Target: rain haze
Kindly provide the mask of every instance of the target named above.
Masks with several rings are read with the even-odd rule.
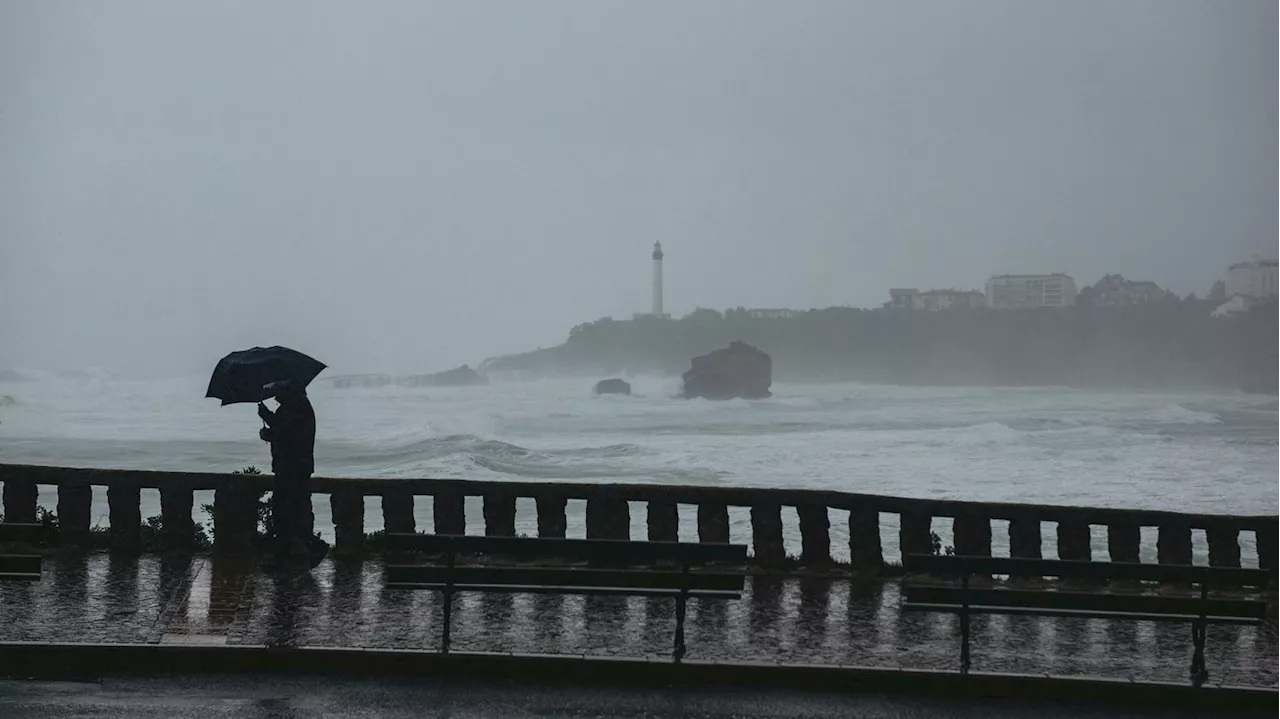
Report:
[[[1276,689],[1275,601],[1280,308],[1278,301],[1277,0],[364,0],[0,0],[0,537],[40,538],[42,555],[0,556],[1,674],[102,670],[227,666],[388,669],[459,667],[478,676],[489,666],[584,682],[653,677],[642,700],[603,692],[622,714],[703,710],[670,689],[661,661],[689,680],[729,677],[723,662],[751,661],[742,678],[940,690],[940,716],[986,690],[1243,706]],[[167,675],[146,680],[199,706],[306,712],[347,698],[277,685],[181,683]],[[103,697],[0,678],[0,702],[74,713]],[[433,696],[489,696],[448,680]],[[112,683],[104,702],[149,691]],[[977,581],[917,583],[952,570]],[[608,594],[570,602],[526,594]]]
[[[876,307],[894,286],[978,288],[999,272],[1068,272],[1084,285],[1108,272],[1153,281],[1180,294],[1206,292],[1229,264],[1276,247],[1276,3],[1272,2],[728,2],[147,2],[75,3],[8,0],[0,9],[0,367],[101,368],[131,376],[199,375],[230,348],[279,343],[304,348],[340,372],[426,372],[561,342],[576,323],[648,310],[650,247],[660,240],[666,251],[666,309],[677,316],[699,307]]]

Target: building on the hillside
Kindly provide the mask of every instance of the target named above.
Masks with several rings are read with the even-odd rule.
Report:
[[[914,307],[913,298],[919,294],[919,290],[915,288],[892,288],[889,290],[890,300],[884,307],[894,309],[910,309]]]
[[[1160,301],[1166,298],[1167,292],[1152,281],[1129,281],[1119,274],[1109,274],[1100,279],[1092,288],[1092,302],[1097,305],[1114,306],[1144,304]]]
[[[794,316],[795,312],[790,309],[749,309],[749,316],[753,319],[788,319]]]
[[[1064,307],[1074,304],[1077,292],[1074,280],[1063,272],[1050,274],[1020,275],[999,275],[991,277],[986,284],[986,299],[991,307],[1000,309],[1050,307]]]
[[[895,288],[889,290],[891,300],[883,305],[887,309],[906,309],[932,311],[986,307],[988,298],[981,292],[974,290],[963,290],[949,289],[921,291],[914,288]]]
[[[1254,298],[1265,298],[1277,295],[1277,260],[1256,257],[1250,261],[1233,264],[1229,267],[1226,279],[1226,294],[1230,297],[1238,295]]]
[[[981,292],[974,290],[965,290],[946,289],[942,290],[931,290],[915,294],[912,298],[912,305],[913,309],[929,311],[937,311],[955,309],[968,309],[985,307],[987,303],[985,295]]]
[[[1253,306],[1258,303],[1258,299],[1243,295],[1234,295],[1228,300],[1215,308],[1211,314],[1212,317],[1226,317],[1248,311]]]

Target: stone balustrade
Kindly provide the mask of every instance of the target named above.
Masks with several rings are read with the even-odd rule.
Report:
[[[415,532],[414,496],[432,496],[434,532],[460,534],[466,530],[465,500],[473,497],[482,500],[484,532],[494,537],[515,535],[517,499],[534,500],[537,536],[564,537],[568,526],[566,510],[569,500],[585,500],[585,537],[630,539],[633,503],[644,505],[648,540],[678,541],[679,505],[695,506],[698,542],[728,542],[730,537],[730,508],[749,508],[754,563],[764,568],[823,567],[832,565],[831,509],[848,511],[848,560],[852,570],[874,571],[886,564],[881,542],[881,514],[897,515],[899,548],[903,554],[932,552],[934,520],[950,520],[954,551],[964,555],[991,556],[995,523],[1006,526],[1009,556],[1039,558],[1045,543],[1042,524],[1057,525],[1052,542],[1060,559],[1094,560],[1095,527],[1105,528],[1105,554],[1111,561],[1140,562],[1144,528],[1155,528],[1157,562],[1174,565],[1193,563],[1193,530],[1204,531],[1210,566],[1241,567],[1241,532],[1254,533],[1259,567],[1277,570],[1277,516],[1232,516],[1161,511],[905,498],[823,490],[590,483],[481,481],[448,479],[355,479],[313,478],[312,494],[328,495],[332,512],[336,555],[357,556],[366,550],[365,497],[379,497],[386,531]],[[7,521],[35,521],[39,486],[56,486],[60,544],[84,543],[90,532],[92,486],[106,487],[112,551],[138,550],[142,534],[140,491],[159,490],[163,546],[176,551],[190,550],[194,491],[213,491],[214,552],[229,554],[252,553],[257,523],[257,495],[271,487],[271,475],[238,475],[0,465],[4,513]],[[788,563],[783,538],[783,508],[793,508],[799,521],[800,551],[796,561]]]

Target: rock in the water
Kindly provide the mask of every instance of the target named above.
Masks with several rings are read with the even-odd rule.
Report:
[[[615,378],[602,380],[596,384],[594,390],[596,394],[615,394],[630,395],[631,391],[631,387],[629,383],[621,379]]]
[[[691,369],[683,374],[685,398],[728,399],[738,398],[753,399],[771,397],[771,359],[768,354],[748,344],[734,340],[727,348],[716,350],[708,354],[693,358]]]

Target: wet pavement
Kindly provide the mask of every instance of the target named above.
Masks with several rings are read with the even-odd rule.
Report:
[[[440,647],[440,594],[384,590],[381,562],[324,562],[311,575],[277,576],[259,567],[198,557],[189,559],[148,556],[126,559],[101,554],[47,557],[40,583],[0,583],[0,640],[83,641],[114,643],[193,643],[415,649],[433,651]],[[901,612],[900,585],[894,581],[855,582],[828,578],[749,579],[742,601],[690,602],[687,631],[688,658],[954,670],[958,665],[958,620],[955,616]],[[670,657],[674,625],[674,602],[662,599],[565,596],[463,594],[454,603],[453,648],[461,650],[628,656]],[[983,616],[973,620],[973,669],[978,670],[1186,682],[1191,652],[1189,625],[1084,619]],[[1277,685],[1277,631],[1274,619],[1261,627],[1212,626],[1208,631],[1207,662],[1214,683],[1261,686]]]
[[[886,695],[732,689],[664,689],[660,691],[609,687],[553,686],[497,680],[471,681],[431,678],[408,680],[351,680],[299,677],[262,679],[244,675],[205,675],[157,679],[111,678],[95,683],[0,681],[0,716],[13,719],[50,719],[67,717],[180,718],[215,717],[230,719],[301,719],[309,717],[353,718],[357,717],[467,719],[584,719],[591,716],[660,719],[798,719],[821,717],[858,717],[862,719],[1014,719],[1030,716],[1052,719],[1071,717],[1128,718],[1203,716],[1193,710],[1121,709],[1084,703],[1038,702],[969,699],[957,700]]]

